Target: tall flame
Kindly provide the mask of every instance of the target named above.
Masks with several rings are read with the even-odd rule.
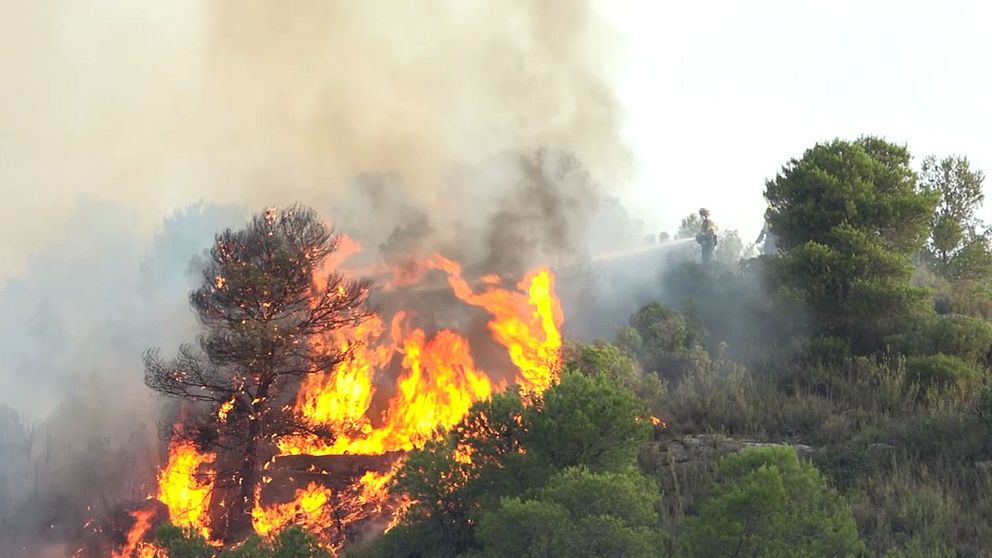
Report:
[[[324,374],[310,376],[302,383],[293,410],[314,426],[326,427],[336,435],[330,441],[313,434],[284,436],[276,440],[280,455],[375,455],[412,450],[461,420],[474,402],[487,398],[506,387],[506,380],[496,380],[476,365],[469,340],[453,330],[442,329],[431,334],[410,324],[414,316],[398,310],[387,326],[380,317],[373,317],[357,326],[341,328],[311,341],[316,348],[324,344],[347,355],[343,361]],[[467,305],[483,309],[491,316],[487,325],[494,341],[504,348],[515,369],[513,379],[523,392],[540,394],[557,380],[561,345],[562,308],[554,292],[554,276],[547,268],[528,273],[513,289],[503,287],[499,276],[483,276],[481,289],[475,290],[463,276],[460,264],[436,254],[416,266],[416,272],[395,269],[395,279],[385,283],[393,288],[414,284],[431,270],[443,271],[455,297]],[[333,541],[324,539],[331,551],[339,551],[348,525],[384,511],[390,482],[398,467],[398,461],[386,472],[367,472],[345,488],[332,490],[314,482],[296,491],[292,502],[263,506],[260,489],[256,490],[253,523],[256,532],[268,537],[289,524],[301,525],[313,533],[326,533],[333,528],[338,534]],[[213,455],[198,452],[191,444],[177,443],[171,448],[169,462],[160,477],[159,499],[168,505],[172,523],[193,528],[209,538],[208,509],[212,481],[204,475],[213,463]],[[388,376],[395,376],[386,405],[374,405],[377,389]],[[359,250],[358,244],[348,240],[341,247],[346,252]],[[231,408],[222,408],[218,416],[223,420]],[[393,500],[393,508],[406,504]]]
[[[485,309],[494,318],[487,324],[495,339],[506,348],[513,363],[518,369],[517,382],[523,390],[541,393],[557,379],[557,367],[562,342],[560,328],[563,322],[563,312],[559,301],[554,294],[554,277],[550,271],[543,268],[532,272],[517,284],[519,291],[510,291],[499,288],[500,278],[488,275],[485,282],[489,288],[481,293],[474,291],[463,277],[460,265],[436,253],[428,262],[430,266],[444,271],[455,295],[465,303]]]
[[[394,316],[388,335],[380,319],[374,318],[359,326],[334,332],[332,341],[341,351],[350,351],[350,357],[327,375],[310,377],[300,390],[295,410],[313,424],[334,427],[337,438],[329,445],[315,436],[287,436],[278,441],[282,454],[338,455],[349,454],[375,454],[409,450],[433,436],[437,429],[451,427],[463,417],[474,402],[484,399],[503,387],[475,365],[468,340],[454,331],[442,329],[429,338],[423,329],[405,327],[406,314],[401,311]],[[563,321],[561,306],[554,294],[554,278],[549,270],[541,269],[529,274],[512,290],[501,288],[499,277],[485,277],[486,290],[477,293],[463,277],[459,264],[436,254],[426,262],[426,267],[444,271],[455,296],[463,302],[486,310],[493,317],[487,324],[495,340],[506,348],[509,358],[517,369],[515,380],[524,391],[541,393],[555,381],[561,343],[560,327]],[[401,371],[396,381],[396,393],[389,402],[381,425],[374,425],[369,413],[374,393],[374,377],[399,354]]]
[[[199,451],[190,441],[175,441],[171,444],[168,463],[159,476],[158,499],[168,506],[170,520],[173,525],[193,529],[208,539],[210,538],[209,521],[209,506],[211,493],[213,489],[213,477],[210,468],[214,460],[214,454]]]
[[[155,510],[149,509],[142,510],[138,509],[130,513],[135,522],[127,535],[124,547],[120,553],[114,552],[112,558],[156,558],[160,556],[159,549],[153,545],[144,541],[152,527],[152,518]]]

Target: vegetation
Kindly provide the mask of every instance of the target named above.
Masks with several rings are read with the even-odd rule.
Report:
[[[235,547],[218,551],[197,533],[167,524],[161,526],[156,532],[156,544],[167,553],[168,558],[330,558],[331,554],[320,546],[315,538],[298,527],[290,527],[278,533],[268,542],[254,535]]]
[[[982,176],[963,157],[926,158],[918,175],[907,148],[870,137],[815,145],[766,184],[769,231],[777,244],[774,252],[741,261],[742,249],[705,267],[689,260],[670,267],[662,279],[658,299],[634,313],[613,339],[566,346],[562,380],[540,396],[510,390],[478,403],[458,425],[406,456],[391,489],[413,501],[395,529],[345,553],[355,557],[518,557],[760,556],[979,557],[992,548],[992,378],[992,246],[973,212],[982,199]],[[675,237],[693,236],[694,214],[685,219]]]
[[[637,449],[648,437],[650,428],[641,404],[633,394],[601,374],[589,375],[574,371],[565,374],[560,383],[526,405],[513,390],[476,405],[462,423],[452,429],[444,439],[409,454],[398,475],[394,489],[415,500],[401,527],[389,532],[370,547],[357,552],[362,556],[546,556],[637,556],[651,555],[652,542],[661,535],[654,506],[660,497],[655,483],[635,469]],[[514,538],[502,535],[515,530]]]
[[[921,189],[911,168],[909,150],[871,137],[851,142],[838,140],[809,149],[800,160],[792,160],[765,186],[769,207],[766,217],[782,254],[771,264],[773,284],[797,294],[800,302],[813,313],[814,334],[847,338],[857,350],[880,350],[882,339],[914,325],[926,311],[927,291],[910,283],[913,257],[922,250],[937,201],[936,193]]]
[[[163,361],[155,350],[146,353],[146,385],[164,395],[199,404],[202,412],[190,413],[182,430],[170,433],[219,450],[225,462],[231,462],[230,471],[218,473],[218,478],[237,488],[229,498],[228,524],[223,536],[236,541],[251,531],[251,507],[261,465],[266,459],[264,443],[276,436],[309,428],[283,407],[302,377],[327,370],[345,356],[333,347],[309,347],[307,339],[346,325],[358,323],[371,313],[365,306],[368,284],[346,280],[336,273],[331,273],[315,288],[322,263],[337,249],[339,240],[309,208],[293,207],[279,211],[272,209],[254,217],[244,230],[219,233],[203,271],[203,284],[190,295],[190,303],[204,329],[197,349],[184,344],[175,360]]]
[[[688,520],[688,531],[682,541],[683,554],[688,557],[730,556],[751,557],[793,557],[854,556],[862,547],[851,510],[835,491],[827,486],[825,480],[812,464],[799,461],[794,449],[785,447],[755,449],[724,457],[719,464],[719,475],[710,495],[702,502],[698,516]]]

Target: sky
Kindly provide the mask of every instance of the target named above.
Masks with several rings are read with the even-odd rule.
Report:
[[[577,73],[601,71],[609,78],[622,120],[622,137],[631,153],[631,172],[613,186],[630,213],[644,221],[646,232],[675,231],[680,218],[705,206],[722,229],[738,229],[746,242],[761,228],[763,184],[787,161],[818,141],[872,134],[909,146],[917,161],[927,154],[968,156],[976,168],[992,170],[992,110],[986,101],[992,81],[987,23],[992,20],[992,7],[986,2],[941,1],[804,2],[735,0],[688,2],[614,0],[596,6],[614,32],[608,41],[581,42],[597,69],[578,66]],[[246,110],[229,92],[241,90],[238,73],[220,73],[232,83],[222,99],[193,75],[197,72],[212,76],[219,58],[200,60],[196,52],[207,17],[230,19],[242,10],[206,14],[205,4],[187,0],[151,5],[109,0],[20,2],[0,0],[0,66],[7,75],[0,95],[0,187],[5,193],[0,213],[0,280],[24,274],[30,258],[64,231],[83,194],[105,197],[135,214],[134,233],[150,237],[166,216],[194,202],[230,203],[242,198],[241,183],[266,183],[288,165],[254,166],[256,161],[284,158],[281,163],[295,162],[293,134],[321,136],[316,128],[263,128],[250,123],[261,111]],[[470,113],[503,114],[506,108],[489,96],[474,106],[475,95],[494,89],[485,76],[487,64],[473,64],[471,48],[452,67],[460,72],[479,65],[479,88],[458,88],[450,98],[427,96],[432,80],[459,79],[434,70],[406,75],[424,96],[386,100],[395,104],[357,139],[375,147],[374,131],[396,115],[412,118],[408,130],[430,121],[431,111],[453,107],[467,116],[442,123],[450,128],[460,123],[506,126],[519,116],[533,116],[533,106],[498,122]],[[553,92],[574,93],[568,76],[554,76],[537,108],[554,110]],[[302,183],[323,176],[325,161],[306,159],[291,181]],[[516,66],[537,84],[552,64],[524,56]],[[240,159],[213,155],[246,137],[254,137]],[[529,139],[569,137],[561,112],[550,119],[554,133]],[[369,100],[364,92],[346,100],[345,110],[358,114]],[[267,59],[264,70],[275,75],[298,59]],[[588,117],[580,99],[563,98],[577,121]],[[416,144],[414,136],[389,137],[391,150]],[[307,106],[319,96],[293,96],[294,106]],[[238,20],[221,31],[238,32],[252,20]],[[304,120],[304,109],[287,111],[287,121]],[[422,153],[414,149],[409,166],[418,172]],[[608,126],[611,116],[597,114],[589,120]],[[992,223],[992,208],[986,206],[979,215]],[[319,52],[328,64],[340,51]],[[430,24],[414,38],[430,40]],[[211,127],[223,127],[229,135],[210,135]],[[438,106],[419,107],[416,103],[433,98]],[[526,43],[519,52],[543,53]],[[209,115],[197,102],[209,97]],[[594,141],[578,147],[595,154]],[[550,50],[567,48],[567,36]],[[462,45],[476,34],[464,33]]]
[[[765,180],[774,177],[782,165],[819,141],[872,134],[909,146],[917,164],[925,155],[966,155],[979,170],[992,171],[992,63],[992,48],[987,27],[992,19],[992,3],[977,1],[847,1],[817,2],[736,0],[696,2],[635,2],[622,0],[604,5],[604,11],[624,37],[624,58],[618,80],[618,95],[626,111],[625,132],[638,169],[625,200],[647,225],[671,230],[680,217],[703,206],[710,207],[714,221],[724,229],[739,229],[744,240],[758,236],[764,205],[762,193]],[[988,203],[979,216],[992,223],[992,208]]]

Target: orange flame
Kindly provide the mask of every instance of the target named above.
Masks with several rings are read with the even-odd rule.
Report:
[[[468,304],[482,308],[489,312],[493,317],[488,326],[495,339],[506,348],[512,361],[518,369],[517,382],[523,390],[540,394],[557,380],[558,366],[562,341],[559,331],[564,319],[560,303],[554,294],[554,275],[548,270],[543,268],[530,273],[517,285],[519,292],[500,289],[495,278],[487,276],[486,280],[487,290],[480,293],[475,292],[463,277],[460,265],[440,255],[436,254],[430,258],[429,265],[446,273],[455,296]]]
[[[375,316],[357,326],[342,328],[309,342],[318,350],[324,347],[339,351],[347,357],[330,371],[304,379],[293,409],[311,425],[325,427],[335,434],[331,441],[313,434],[284,436],[276,440],[280,454],[337,455],[355,454],[376,455],[414,449],[460,421],[473,404],[506,387],[506,380],[496,380],[476,365],[469,340],[457,332],[442,328],[432,334],[408,324],[410,316],[401,310],[392,317],[388,329],[382,319]],[[465,304],[485,310],[490,316],[488,327],[494,341],[504,348],[515,369],[513,379],[523,392],[540,394],[558,380],[563,312],[554,292],[554,276],[548,269],[538,269],[525,276],[514,288],[504,288],[502,279],[494,274],[483,277],[478,292],[464,279],[460,265],[437,254],[409,269],[394,269],[395,280],[385,282],[391,288],[411,286],[432,270],[442,270],[455,297]],[[389,484],[400,464],[397,460],[389,472],[367,472],[347,487],[333,491],[314,482],[296,491],[293,501],[265,507],[261,502],[261,488],[257,488],[252,516],[255,530],[265,537],[293,523],[319,535],[331,551],[341,550],[347,526],[375,514],[392,513],[391,529],[407,504],[389,495]],[[171,521],[209,535],[207,509],[212,482],[203,479],[201,470],[212,464],[214,456],[197,452],[191,444],[176,444],[171,450],[169,463],[160,477],[159,498],[169,506]],[[339,256],[331,266],[323,266],[322,273],[331,273],[347,254],[359,250],[358,244],[344,237]],[[382,380],[395,372],[395,378],[382,405],[373,405]],[[220,408],[218,418],[225,420],[234,403]],[[470,461],[472,455],[464,454],[457,458]]]
[[[262,536],[269,536],[288,526],[298,525],[312,532],[319,531],[334,522],[329,505],[332,495],[331,490],[311,482],[306,488],[297,490],[294,500],[288,503],[278,504],[268,507],[262,507],[260,500],[260,489],[256,489],[255,505],[252,513],[253,525],[257,533]]]
[[[365,342],[355,348],[350,358],[325,379],[309,379],[298,397],[297,410],[312,423],[333,426],[338,430],[338,437],[329,445],[314,436],[291,436],[281,438],[278,443],[283,454],[333,455],[354,454],[378,455],[387,452],[408,450],[434,435],[437,427],[448,427],[458,422],[474,402],[490,396],[493,388],[487,376],[475,366],[467,339],[449,330],[441,330],[429,339],[421,328],[405,331],[403,325],[406,315],[402,312],[394,316],[390,337],[401,344],[396,348],[392,343],[370,347],[383,336],[381,322],[375,318],[352,332],[366,336]],[[403,371],[397,381],[397,393],[390,401],[381,426],[374,427],[368,415],[373,393],[372,375],[392,359],[394,352],[403,356],[400,365]]]
[[[130,513],[134,520],[134,524],[127,535],[125,545],[120,553],[113,552],[113,558],[155,558],[160,556],[159,549],[152,544],[144,542],[144,540],[151,529],[154,510],[150,509],[142,510],[138,509]]]
[[[199,451],[190,441],[175,441],[170,446],[170,453],[168,463],[159,476],[159,484],[158,499],[168,506],[170,520],[174,525],[193,529],[209,540],[210,532],[208,525],[210,496],[213,488],[212,470],[210,468],[214,460],[214,454]]]
[[[309,377],[301,388],[295,410],[314,425],[332,426],[338,435],[332,444],[326,444],[315,436],[292,436],[280,438],[278,445],[283,454],[337,455],[344,454],[376,454],[409,450],[433,436],[437,428],[448,428],[459,421],[474,402],[488,397],[503,384],[494,385],[486,373],[475,366],[469,341],[453,331],[441,330],[428,339],[424,330],[404,328],[405,312],[394,315],[387,339],[381,319],[374,318],[359,326],[334,332],[332,341],[340,351],[350,351],[350,357],[329,374]],[[463,278],[458,264],[437,254],[428,260],[427,267],[443,270],[456,297],[471,305],[483,308],[493,316],[488,326],[496,341],[506,348],[510,359],[517,368],[516,381],[524,391],[541,393],[556,380],[561,346],[560,327],[563,321],[561,306],[554,294],[554,278],[549,270],[541,269],[527,275],[518,285],[516,291],[501,288],[499,278],[491,275],[484,278],[486,290],[476,293]],[[396,382],[396,394],[389,402],[382,425],[374,427],[369,412],[374,393],[374,376],[398,354],[402,355],[401,372]]]

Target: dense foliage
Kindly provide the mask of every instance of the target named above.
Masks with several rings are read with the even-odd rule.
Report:
[[[857,349],[868,350],[881,348],[879,340],[912,326],[926,311],[927,291],[910,284],[913,257],[920,252],[928,235],[930,219],[938,200],[936,193],[919,188],[907,149],[870,137],[851,142],[839,140],[811,148],[798,160],[791,160],[774,180],[767,182],[765,195],[770,205],[766,216],[781,253],[774,266],[773,281],[800,294],[800,302],[814,313],[815,334],[847,337]]]
[[[688,557],[732,556],[747,557],[791,557],[854,556],[862,547],[851,510],[810,463],[799,461],[794,450],[787,447],[772,447],[751,450],[724,457],[719,464],[719,476],[713,487],[711,495],[701,503],[699,515],[689,521],[688,531],[682,542],[683,554]]]
[[[577,536],[576,524],[582,524],[612,550],[600,556],[646,555],[659,526],[653,506],[659,498],[657,486],[634,469],[637,450],[650,431],[642,404],[633,394],[603,375],[571,372],[541,396],[528,395],[525,401],[514,390],[475,405],[467,417],[442,439],[410,453],[396,478],[395,489],[416,501],[402,524],[360,554],[372,556],[480,556],[543,555],[553,545],[561,553],[560,542]],[[499,535],[525,523],[529,526],[511,541]],[[610,494],[612,500],[597,501],[583,493]]]
[[[980,557],[992,547],[992,256],[987,232],[975,217],[984,176],[961,157],[927,158],[916,173],[907,148],[872,137],[818,144],[787,164],[766,186],[768,230],[775,249],[746,253],[731,241],[728,253],[705,266],[692,261],[667,262],[655,301],[636,310],[614,339],[567,345],[562,380],[540,396],[509,391],[477,404],[458,425],[406,457],[391,490],[414,501],[397,526],[381,537],[345,551],[351,557],[518,557],[763,556]],[[700,224],[693,212],[674,236],[691,238]],[[174,545],[193,544],[184,556],[196,557],[195,543],[173,533]]]

